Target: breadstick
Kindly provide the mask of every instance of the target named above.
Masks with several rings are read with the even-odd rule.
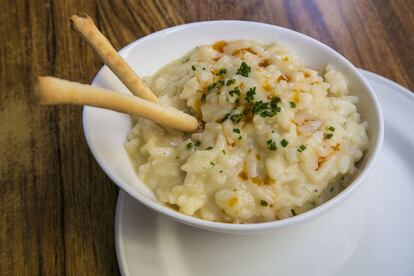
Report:
[[[117,93],[109,90],[75,82],[72,82],[52,77],[44,76],[46,77],[38,77],[35,89],[36,96],[40,104],[46,105],[65,104],[88,105],[112,110],[135,115],[151,120],[164,126],[187,132],[195,132],[199,127],[199,121],[194,117],[181,111],[171,107],[166,107],[134,96]]]
[[[116,51],[108,40],[97,28],[94,23],[92,18],[86,15],[86,17],[84,18],[74,15],[71,18],[72,25],[77,33],[97,52],[101,59],[122,82],[133,94],[153,102],[157,103],[158,99],[151,91],[139,76],[135,74],[135,73],[122,57]]]

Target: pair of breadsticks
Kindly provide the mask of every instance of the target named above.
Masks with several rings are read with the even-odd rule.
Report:
[[[174,108],[162,106],[158,104],[158,99],[143,81],[140,77],[136,75],[126,62],[117,52],[103,34],[98,30],[93,21],[88,15],[84,18],[74,15],[71,19],[72,24],[77,33],[91,46],[93,47],[103,61],[122,82],[135,96],[126,95],[115,92],[109,90],[88,85],[47,76],[38,77],[35,90],[40,104],[48,105],[61,104],[67,104],[88,105],[140,116],[146,118],[162,125],[187,132],[193,132],[197,130],[200,124],[196,118],[192,116]]]

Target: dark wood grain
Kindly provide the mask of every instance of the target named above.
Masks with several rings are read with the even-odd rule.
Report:
[[[113,275],[118,273],[114,242],[114,220],[117,188],[100,169],[87,148],[81,126],[81,108],[72,106],[40,107],[34,103],[33,86],[35,76],[46,74],[89,83],[101,66],[99,59],[70,29],[69,15],[87,13],[94,17],[98,26],[118,49],[147,34],[167,27],[190,22],[217,19],[237,19],[259,21],[287,27],[307,34],[331,46],[358,66],[385,76],[413,90],[414,86],[414,0],[346,0],[226,1],[136,1],[36,0],[32,1],[0,0],[0,226],[0,275]]]

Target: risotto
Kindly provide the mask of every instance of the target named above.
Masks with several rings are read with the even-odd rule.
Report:
[[[346,78],[328,64],[324,72],[318,72],[306,67],[294,52],[279,44],[261,45],[251,41],[240,40],[231,42],[219,41],[214,44],[199,47],[183,58],[168,65],[146,81],[162,105],[175,107],[196,116],[205,123],[203,130],[190,134],[168,129],[142,118],[133,118],[133,126],[125,145],[138,176],[155,194],[159,201],[185,214],[212,221],[235,223],[250,223],[284,219],[304,212],[322,203],[339,193],[346,185],[356,169],[355,164],[360,159],[368,145],[367,123],[362,120],[356,106],[358,98],[349,94]]]

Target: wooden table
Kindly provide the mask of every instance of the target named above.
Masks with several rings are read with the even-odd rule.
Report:
[[[46,74],[89,83],[102,65],[94,52],[70,30],[69,17],[73,14],[87,13],[94,17],[98,26],[118,49],[137,39],[150,33],[167,27],[190,22],[217,19],[235,19],[259,21],[287,27],[307,34],[325,43],[340,52],[357,66],[385,76],[413,90],[414,82],[414,0],[297,0],[275,1],[139,1],[35,0],[31,1],[13,0],[0,0],[0,139],[0,275],[62,275],[111,275],[119,273],[116,259],[114,241],[114,216],[118,190],[98,166],[88,149],[82,131],[81,108],[73,106],[41,107],[35,104],[33,94],[34,78],[38,75]]]

